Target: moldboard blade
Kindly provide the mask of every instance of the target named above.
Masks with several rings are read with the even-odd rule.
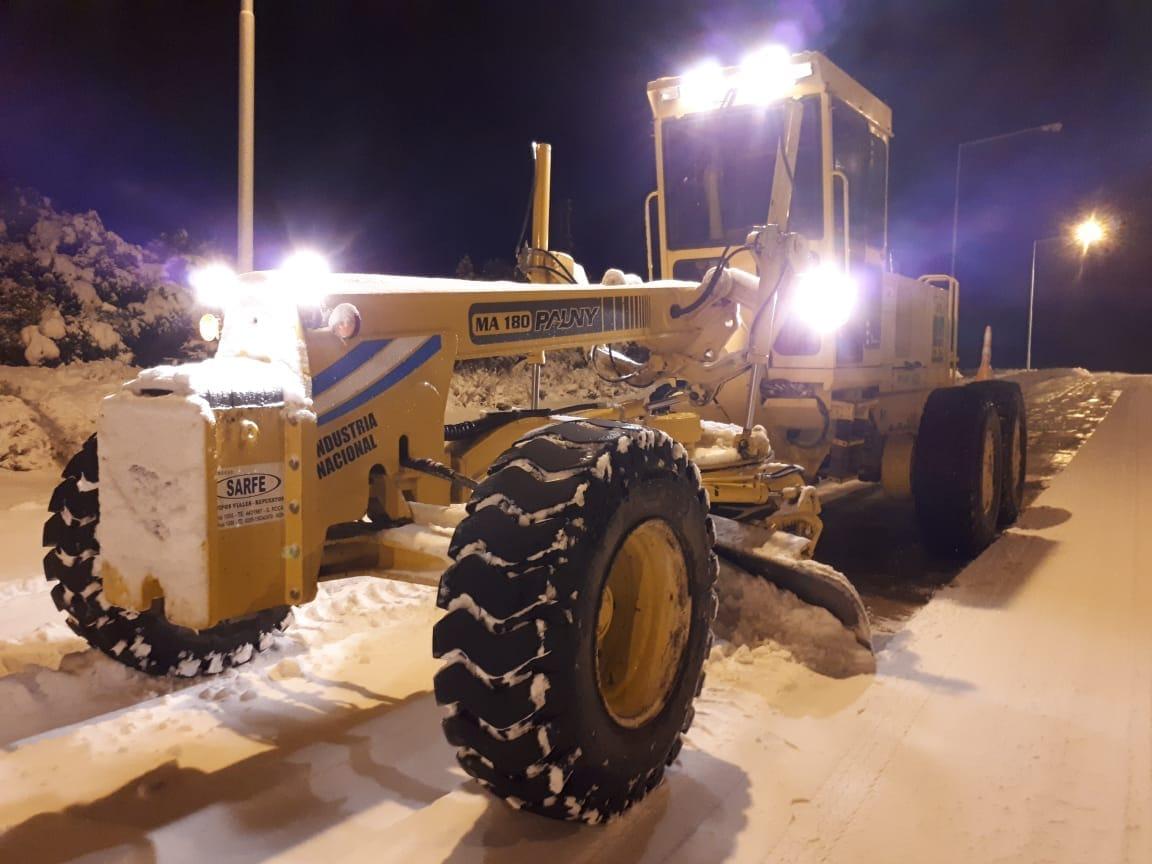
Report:
[[[717,536],[715,550],[718,556],[754,575],[767,580],[783,590],[789,591],[806,603],[826,609],[854,634],[859,644],[871,650],[871,631],[866,609],[861,597],[845,576],[830,566],[813,561],[795,561],[758,552],[759,548],[768,543],[773,533],[770,529],[738,522],[722,517],[712,516]]]

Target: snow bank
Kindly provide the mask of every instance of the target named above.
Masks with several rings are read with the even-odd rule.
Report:
[[[721,562],[718,584],[719,607],[713,630],[719,642],[714,648],[709,663],[729,667],[733,663],[746,664],[755,653],[777,654],[782,650],[797,661],[824,675],[840,678],[873,672],[876,664],[871,653],[857,642],[855,637],[827,610],[806,604],[794,595],[725,562]]]
[[[55,464],[51,443],[37,421],[36,417],[27,404],[17,397],[0,395],[0,469],[26,471],[49,467]]]
[[[135,376],[137,370],[121,362],[107,360],[48,368],[0,366],[0,393],[16,397],[26,404],[42,433],[51,443],[51,449],[58,460],[65,461],[79,450],[87,438],[95,431],[100,402],[106,396],[120,389],[121,385]]]
[[[354,680],[369,687],[376,667],[385,669],[409,662],[408,647],[425,663],[434,663],[426,650],[416,651],[417,638],[398,643],[397,628],[426,628],[437,615],[434,588],[366,577],[357,577],[320,585],[314,602],[295,611],[295,622],[286,635],[279,638],[271,651],[240,670],[228,670],[210,679],[155,678],[142,675],[86,647],[61,621],[41,626],[18,640],[0,641],[0,746],[149,700],[160,699],[137,711],[129,729],[118,723],[108,724],[89,742],[113,753],[150,729],[160,730],[176,723],[190,706],[207,707],[219,719],[240,724],[247,708],[253,704],[290,709],[295,694],[304,699],[327,691],[335,680]],[[0,601],[31,587],[21,584],[0,587]],[[52,604],[45,591],[42,602]]]

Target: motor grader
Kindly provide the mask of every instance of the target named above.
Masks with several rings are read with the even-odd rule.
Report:
[[[278,271],[205,276],[200,287],[222,289],[219,346],[209,361],[145,370],[103,403],[97,431],[65,468],[44,533],[53,598],[75,631],[111,657],[150,674],[209,674],[249,660],[325,580],[366,573],[439,585],[432,651],[444,661],[434,684],[446,734],[466,772],[513,806],[553,817],[596,822],[623,812],[659,783],[692,720],[716,610],[717,554],[831,608],[867,643],[867,623],[856,596],[832,574],[788,562],[811,556],[821,530],[814,482],[827,475],[881,479],[895,494],[915,493],[926,530],[944,548],[973,552],[1012,514],[1008,489],[1022,470],[1022,418],[1002,427],[1008,401],[983,388],[955,387],[955,281],[898,277],[884,267],[883,219],[852,191],[873,189],[855,152],[838,149],[841,118],[850,116],[874,154],[889,136],[887,109],[818,54],[789,60],[808,70],[781,91],[744,100],[740,68],[722,73],[723,99],[688,110],[683,79],[655,81],[663,271],[708,258],[700,279],[565,285],[578,271],[571,259],[547,248],[547,182],[538,180],[533,236],[521,264],[535,282],[486,283],[409,277],[331,274],[306,257]],[[446,424],[450,377],[461,360],[521,355],[537,368],[554,350],[584,348],[600,375],[636,385],[635,398],[542,408],[535,374],[524,407]],[[743,226],[723,192],[751,140],[770,193],[763,214]],[[682,127],[703,142],[681,168],[674,142]],[[804,177],[819,218],[799,219]],[[744,116],[756,135],[739,134]]]

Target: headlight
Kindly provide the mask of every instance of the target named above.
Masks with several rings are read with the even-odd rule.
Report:
[[[830,264],[823,264],[799,274],[793,288],[790,312],[817,333],[831,333],[845,324],[851,316],[856,304],[858,289],[855,280],[848,274]]]
[[[294,253],[286,259],[277,272],[277,281],[295,303],[300,306],[316,307],[322,304],[328,292],[327,280],[331,272],[328,261],[321,255],[313,251],[303,250]]]
[[[200,319],[198,327],[201,339],[206,342],[212,342],[217,340],[220,335],[221,324],[220,320],[215,314],[209,313],[205,313]]]
[[[234,296],[239,284],[236,273],[228,265],[221,263],[213,263],[190,271],[189,282],[194,291],[198,303],[209,308],[223,309]]]

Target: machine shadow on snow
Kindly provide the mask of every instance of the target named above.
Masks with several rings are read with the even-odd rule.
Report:
[[[1033,575],[1041,569],[1046,559],[1058,543],[1039,535],[1010,530],[1003,535],[965,571],[962,578],[949,588],[943,596],[950,602],[978,608],[1001,608],[1010,605]]]
[[[916,682],[934,690],[959,694],[977,689],[974,683],[953,677],[927,671],[919,665],[919,656],[910,646],[911,638],[907,631],[902,631],[891,636],[886,645],[885,663],[883,669],[886,677],[894,677]]]
[[[1072,514],[1065,509],[1044,505],[1030,507],[1023,513],[1016,527],[1021,530],[1032,531],[1044,530],[1063,524],[1072,518]]]
[[[679,764],[669,771],[663,784],[626,814],[595,832],[570,823],[545,821],[490,799],[481,815],[444,860],[445,864],[470,864],[474,862],[509,864],[538,864],[543,854],[558,861],[593,860],[628,863],[646,860],[663,860],[673,848],[678,848],[696,827],[709,821],[722,807],[727,818],[739,813],[739,824],[725,823],[725,832],[716,832],[708,851],[711,860],[725,860],[746,824],[750,802],[748,776],[739,766],[720,760],[704,751],[685,748]],[[712,792],[718,786],[726,790],[723,799]],[[695,778],[706,776],[712,779],[707,786]],[[472,783],[465,787],[480,792]],[[726,838],[729,845],[720,848]]]
[[[265,715],[247,715],[237,733],[278,746],[213,772],[181,766],[174,761],[155,767],[98,800],[34,816],[0,836],[0,861],[30,864],[68,860],[99,852],[118,854],[115,860],[158,861],[149,833],[223,805],[227,810],[227,820],[242,835],[259,835],[261,847],[246,858],[246,848],[228,848],[228,861],[261,861],[346,821],[357,813],[392,800],[415,810],[431,803],[460,784],[451,754],[442,748],[432,718],[437,713],[429,694],[422,693],[367,709],[349,710],[317,723],[314,698],[311,712],[299,719],[269,710]],[[429,715],[423,721],[430,743],[421,760],[420,778],[396,768],[402,754],[389,751],[388,742],[402,739],[395,730],[413,727],[407,708],[416,708]],[[336,747],[348,751],[339,768],[351,775],[341,783],[323,775],[333,770],[324,755]],[[317,794],[315,786],[347,788],[348,794],[338,797]],[[216,840],[223,847],[235,844],[223,835]],[[253,736],[252,727],[268,730]],[[207,838],[201,848],[210,856]],[[75,759],[85,758],[81,749]]]
[[[65,718],[59,714],[60,706],[36,719],[21,717],[18,725],[8,718],[0,729],[0,747],[7,747],[22,739],[73,723],[78,723],[137,704],[144,698],[139,687],[129,685],[135,681],[148,688],[148,696],[170,695],[206,684],[203,679],[175,677],[145,678],[128,672],[119,664],[85,645],[63,657],[57,670],[31,664],[9,674],[0,674],[0,704],[20,704],[27,699],[27,694],[39,693],[44,685],[44,679],[82,679],[94,675],[102,682],[104,673],[110,675],[115,683],[100,687],[98,697],[71,701],[67,706],[68,714]],[[283,660],[306,652],[308,647],[293,638],[280,638],[268,653],[257,656],[248,670],[254,672],[270,667]],[[4,661],[4,649],[0,646],[0,664]]]
[[[240,734],[278,746],[212,773],[181,766],[174,760],[151,769],[98,800],[34,816],[0,835],[0,861],[36,864],[100,855],[141,864],[161,860],[150,834],[172,824],[224,806],[227,820],[242,835],[260,836],[259,849],[239,848],[224,835],[218,839],[230,862],[261,861],[341,825],[357,814],[390,801],[418,810],[459,788],[482,794],[472,781],[463,787],[451,753],[442,748],[432,715],[439,715],[428,693],[367,709],[350,710],[323,723],[294,719],[270,710],[263,716],[246,716]],[[447,861],[518,860],[512,850],[546,843],[549,853],[580,855],[611,848],[610,861],[639,861],[662,825],[684,827],[684,819],[664,820],[677,799],[689,801],[696,825],[722,805],[693,775],[714,776],[729,793],[722,804],[743,814],[749,804],[747,775],[738,767],[697,750],[686,750],[683,757],[693,764],[675,766],[655,794],[634,809],[630,816],[595,832],[574,824],[540,819],[492,798]],[[396,731],[417,725],[428,730],[428,747],[420,754],[421,777],[413,776],[395,767],[404,746]],[[340,768],[354,775],[346,781],[317,775],[332,770],[322,753],[309,754],[314,746],[326,752],[337,746],[348,750]],[[355,789],[344,797],[321,796],[314,787]],[[421,720],[408,716],[413,709],[430,716]],[[252,727],[268,730],[253,736]],[[201,848],[210,857],[210,844]]]

